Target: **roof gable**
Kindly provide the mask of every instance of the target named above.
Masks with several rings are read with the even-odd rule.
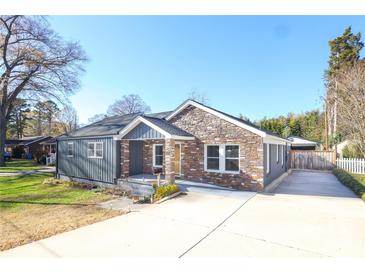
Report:
[[[160,132],[141,122],[136,126],[122,138],[125,139],[136,140],[153,139],[164,139],[164,135],[160,133]]]
[[[143,128],[143,131],[149,130],[153,130],[152,134],[159,136],[163,135],[164,138],[183,139],[195,139],[192,135],[162,119],[155,118],[147,116],[138,116],[124,128],[123,128],[119,134],[119,138],[123,138],[127,136],[132,132],[137,128],[139,127],[141,123],[147,126]],[[131,136],[134,138],[137,136]]]
[[[201,109],[218,117],[238,126],[258,135],[262,137],[266,137],[266,132],[253,126],[248,123],[247,123],[242,120],[225,113],[219,111],[201,104],[195,101],[191,100],[187,100],[182,104],[173,112],[167,117],[166,116],[166,120],[171,120],[171,119],[182,111],[189,106],[193,106]]]

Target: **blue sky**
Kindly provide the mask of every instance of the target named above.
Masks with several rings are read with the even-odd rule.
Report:
[[[94,114],[105,113],[108,106],[123,95],[134,93],[139,94],[151,107],[153,112],[172,110],[183,101],[192,90],[205,94],[211,106],[234,115],[241,113],[253,120],[268,117],[272,117],[291,112],[297,113],[321,107],[320,96],[324,93],[323,78],[329,54],[328,41],[341,34],[346,26],[351,25],[354,32],[361,32],[365,34],[365,17],[345,16],[323,16],[319,17],[287,16],[51,16],[49,20],[54,30],[67,39],[78,40],[88,54],[90,61],[86,66],[86,72],[82,79],[82,88],[70,98],[80,115],[80,122],[84,123]]]

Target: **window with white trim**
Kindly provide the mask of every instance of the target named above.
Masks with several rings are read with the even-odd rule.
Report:
[[[279,146],[280,145],[276,144],[276,162],[279,163]]]
[[[266,144],[266,173],[267,175],[270,171],[270,144]]]
[[[283,167],[284,165],[284,150],[285,146],[283,144],[281,147],[282,154],[281,157],[281,163]]]
[[[226,145],[225,148],[225,170],[228,171],[238,172],[239,170],[239,146],[237,145]]]
[[[206,148],[206,156],[207,162],[206,169],[209,170],[220,170],[220,160],[219,145],[208,145]]]
[[[156,167],[162,167],[163,165],[163,145],[161,144],[154,144],[153,147],[153,166]]]
[[[68,144],[67,142],[67,157],[74,157],[74,144],[73,142],[69,142]]]
[[[88,142],[88,158],[103,158],[103,142]]]
[[[222,145],[205,145],[205,171],[219,172],[224,173],[239,173],[239,145],[229,144],[224,144]]]

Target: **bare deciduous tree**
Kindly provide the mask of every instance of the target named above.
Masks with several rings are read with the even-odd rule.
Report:
[[[62,102],[66,100],[68,95],[74,91],[79,85],[79,75],[83,70],[82,64],[87,60],[84,52],[78,43],[70,42],[66,42],[50,29],[48,22],[44,17],[16,16],[0,16],[0,166],[4,165],[4,148],[6,128],[13,103],[20,94],[24,98],[42,99],[49,98]]]
[[[69,133],[77,129],[78,127],[78,115],[76,109],[70,105],[66,105],[59,113],[58,118],[58,122],[61,123],[63,130],[64,133]]]
[[[194,89],[189,93],[187,97],[190,99],[205,105],[209,105],[209,100],[207,96],[205,94]]]
[[[139,95],[133,94],[129,94],[131,95],[126,95],[122,97],[122,99],[116,101],[111,105],[108,108],[107,112],[109,116],[118,115],[122,115],[134,113],[147,113],[151,111],[150,107],[143,101]]]
[[[106,114],[96,114],[94,115],[88,119],[88,124],[90,124],[98,122],[108,117]]]
[[[336,93],[338,120],[338,125],[340,132],[356,144],[363,156],[365,157],[365,63],[362,61],[357,61],[351,66],[347,66],[339,70],[333,78],[332,81],[336,81],[337,86]]]

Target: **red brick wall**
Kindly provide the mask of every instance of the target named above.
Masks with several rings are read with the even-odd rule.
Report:
[[[146,140],[144,141],[143,154],[143,172],[147,174],[152,174],[153,158],[153,145],[156,144],[163,144],[163,152],[165,156],[165,140]],[[164,156],[163,163],[163,167],[165,163],[165,158]],[[164,173],[164,168],[163,171]]]

